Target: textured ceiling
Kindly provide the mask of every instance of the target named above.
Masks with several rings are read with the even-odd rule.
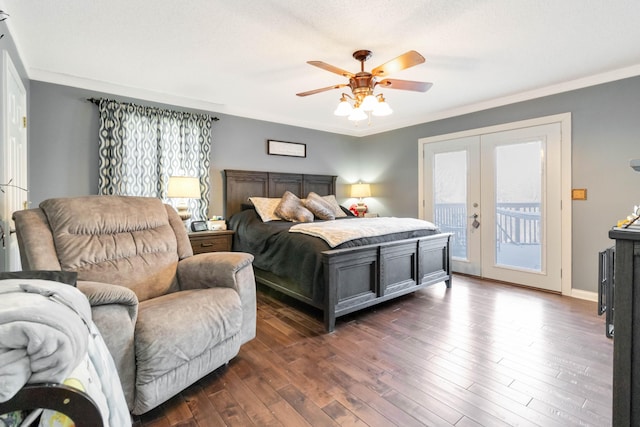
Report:
[[[561,0],[349,0],[298,1],[290,0],[194,0],[186,1],[164,0],[0,0],[0,8],[11,15],[6,22],[32,80],[64,84],[125,96],[352,135],[361,136],[634,75],[640,75],[640,0]],[[353,72],[359,71],[359,63],[350,56],[357,49],[373,50],[373,57],[365,64],[366,71],[407,51],[416,50],[426,58],[426,62],[388,77],[433,82],[433,89],[423,93],[387,89],[383,91],[395,114],[357,125],[332,114],[341,94],[340,89],[300,98],[295,93],[346,82],[345,78],[306,64],[307,60],[319,60]]]

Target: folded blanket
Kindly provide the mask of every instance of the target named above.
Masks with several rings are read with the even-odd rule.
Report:
[[[10,400],[25,383],[62,382],[86,355],[91,315],[90,306],[85,296],[77,289],[68,285],[42,280],[9,279],[0,281],[0,401]]]
[[[411,218],[378,217],[374,218],[354,218],[346,221],[340,220],[318,222],[297,224],[291,227],[288,231],[306,234],[324,239],[332,248],[347,241],[366,237],[379,236],[401,232],[418,230],[422,229],[433,230],[438,229],[435,225],[427,221]]]

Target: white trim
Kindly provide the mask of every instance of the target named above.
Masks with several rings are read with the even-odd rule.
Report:
[[[425,218],[424,176],[424,144],[479,135],[553,123],[560,123],[562,135],[561,142],[561,204],[562,208],[561,217],[562,234],[561,239],[562,266],[561,287],[562,295],[573,295],[572,282],[572,229],[571,174],[571,163],[572,141],[571,128],[571,112],[524,120],[446,134],[418,139],[418,188],[419,218]]]
[[[28,190],[28,138],[26,126],[22,124],[23,117],[26,121],[28,107],[27,92],[22,80],[12,60],[9,52],[5,48],[2,52],[0,75],[1,95],[0,133],[1,137],[0,146],[0,183],[7,184],[14,178],[13,184]],[[9,231],[14,228],[11,216],[16,205],[22,205],[13,195],[18,194],[14,191],[5,192],[0,199],[0,223],[5,233],[5,244],[0,250],[0,271],[16,271],[20,269],[20,258],[15,234],[10,234]],[[23,151],[18,159],[14,150],[9,148],[12,133],[15,129],[12,123],[19,127],[19,145]],[[28,203],[28,194],[20,194],[22,203]],[[11,113],[15,114],[16,108],[21,112],[20,116],[12,116],[16,121],[11,120]],[[12,104],[15,108],[10,107],[11,94],[17,98]]]
[[[577,289],[573,289],[570,295],[571,297],[583,300],[585,300],[593,302],[598,302],[598,296],[597,292],[594,292]]]

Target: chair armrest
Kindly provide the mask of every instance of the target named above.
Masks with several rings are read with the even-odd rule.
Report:
[[[229,287],[235,289],[239,295],[243,310],[243,320],[240,337],[242,344],[256,337],[256,286],[252,263],[253,255],[240,252],[214,252],[198,254],[179,261],[177,272],[181,290],[211,287]]]
[[[137,318],[138,304],[138,300],[136,294],[131,290],[125,287],[117,285],[99,282],[87,281],[77,281],[77,288],[85,294],[92,308],[99,306],[113,304],[121,305],[125,307],[129,315],[130,321],[134,324]]]
[[[239,291],[238,284],[235,279],[236,273],[244,267],[250,266],[253,260],[253,256],[249,254],[240,252],[214,252],[198,254],[179,261],[177,272],[181,290],[217,287],[228,287],[233,288]]]
[[[135,394],[135,351],[134,334],[138,311],[138,299],[133,291],[125,287],[106,283],[87,281],[77,281],[77,288],[85,294],[91,306],[93,321],[100,332],[107,347],[113,358],[120,380],[128,407],[132,410]]]

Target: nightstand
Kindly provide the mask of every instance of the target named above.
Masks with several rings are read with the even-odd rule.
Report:
[[[232,238],[235,231],[229,230],[217,230],[213,231],[192,232],[188,234],[192,247],[194,255],[201,253],[224,251],[231,251],[232,243]]]

